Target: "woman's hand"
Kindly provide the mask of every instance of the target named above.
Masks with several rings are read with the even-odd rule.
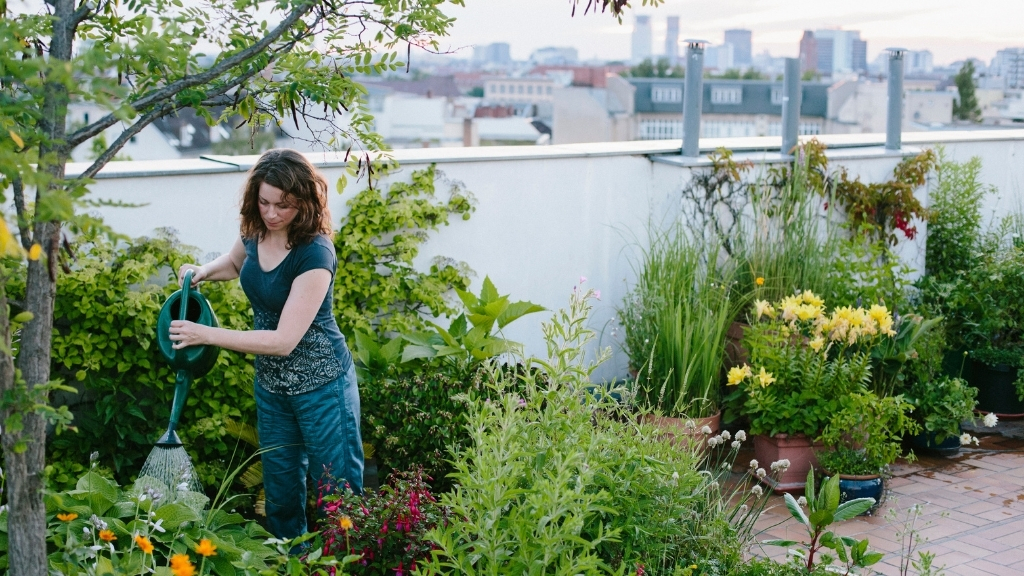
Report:
[[[182,285],[185,273],[191,269],[193,272],[191,287],[195,287],[198,283],[207,277],[207,273],[203,266],[200,266],[192,264],[184,264],[179,268],[178,275],[179,288]]]
[[[180,349],[191,346],[195,346],[209,344],[207,337],[207,331],[210,327],[188,321],[174,320],[170,326],[170,338],[173,342],[172,349]]]

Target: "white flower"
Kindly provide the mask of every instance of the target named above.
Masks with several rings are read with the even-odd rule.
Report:
[[[183,482],[179,484],[176,486],[177,491],[188,491],[189,486],[187,482]]]
[[[746,514],[748,510],[748,505],[744,504],[739,507],[739,513],[744,515]]]
[[[684,425],[684,429],[688,432],[691,432],[696,429],[696,427],[695,423],[691,420],[687,420]]]
[[[732,448],[738,450],[741,446],[741,442],[738,440],[734,440],[731,445]]]
[[[677,481],[679,478],[680,477],[678,472],[676,471],[674,471],[672,475],[672,479],[673,481]]]
[[[593,293],[594,298],[598,300],[602,299],[601,298],[601,291],[599,290],[594,290]]]
[[[712,429],[708,425],[704,425],[701,429],[701,433],[706,435],[710,435],[712,433]]]
[[[778,471],[783,471],[787,470],[790,466],[790,461],[787,459],[782,459],[772,463],[770,467],[773,472]]]
[[[755,485],[751,490],[751,491],[754,495],[759,497],[763,495],[763,490],[761,486],[757,485]]]
[[[707,441],[708,446],[712,447],[716,447],[721,441],[720,437],[716,436],[709,438]]]
[[[983,424],[987,427],[993,427],[997,425],[998,421],[998,417],[993,413],[988,413],[983,419]]]
[[[805,496],[800,496],[797,500],[798,505],[802,507],[806,506],[807,504],[807,500]]]
[[[766,476],[766,472],[764,468],[758,468],[756,471],[756,475],[760,478],[764,478]]]
[[[717,481],[713,481],[709,483],[708,488],[711,489],[716,489],[719,487],[719,483]]]
[[[747,437],[745,431],[741,430],[739,430],[736,434],[735,436],[736,440],[737,440],[741,442],[745,441]]]
[[[757,468],[759,464],[757,460],[756,459],[752,459],[750,462],[750,468]]]
[[[150,525],[151,529],[156,531],[162,533],[166,532],[166,529],[162,527],[163,518],[162,518],[153,523],[151,521]]]
[[[960,437],[960,444],[963,445],[969,445],[971,442],[972,438],[970,434],[968,433],[963,433]]]
[[[731,439],[731,434],[726,430],[721,433],[721,436],[723,440],[727,441]]]

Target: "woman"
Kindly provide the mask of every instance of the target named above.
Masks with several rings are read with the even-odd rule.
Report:
[[[192,283],[238,279],[253,308],[255,328],[250,331],[237,331],[180,321],[171,322],[171,337],[175,348],[199,345],[210,345],[256,355],[254,388],[263,465],[263,473],[269,531],[279,538],[293,538],[307,531],[305,510],[307,474],[319,480],[325,473],[361,494],[363,458],[360,430],[360,404],[353,359],[332,313],[332,285],[337,263],[327,202],[327,181],[299,152],[278,148],[264,153],[249,173],[242,196],[240,236],[229,253],[201,266],[183,265],[178,273],[180,279],[188,269],[194,272]]]

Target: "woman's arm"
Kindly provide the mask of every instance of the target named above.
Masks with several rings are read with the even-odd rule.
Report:
[[[210,281],[224,281],[238,278],[241,267],[246,257],[245,249],[242,241],[239,237],[229,252],[202,266],[197,266],[193,264],[185,264],[180,267],[178,273],[179,286],[184,279],[184,273],[188,270],[194,270],[192,282],[193,287],[203,280]]]
[[[292,283],[291,291],[283,309],[277,330],[238,331],[201,325],[186,321],[172,321],[170,331],[174,349],[197,345],[212,345],[243,353],[278,356],[285,356],[291,353],[311,325],[332,283],[332,273],[326,269],[314,269],[299,275]]]

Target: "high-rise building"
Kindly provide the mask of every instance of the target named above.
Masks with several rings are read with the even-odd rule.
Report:
[[[736,67],[735,54],[735,46],[729,43],[716,46],[706,46],[705,50],[704,65],[704,69],[715,70],[722,72]]]
[[[642,15],[637,15],[632,35],[631,56],[631,61],[635,63],[641,62],[652,57],[652,32],[650,16]]]
[[[809,30],[805,30],[800,41],[799,49],[799,53],[801,72],[814,71],[818,71],[818,55],[817,42],[813,32]]]
[[[509,43],[493,43],[487,45],[474,47],[473,60],[477,62],[484,63],[503,65],[512,63]]]
[[[861,40],[859,31],[851,31],[835,29],[827,29],[825,30],[815,30],[813,34],[817,42],[818,59],[818,72],[828,75],[867,71],[866,41]]]
[[[752,59],[752,31],[744,29],[733,29],[731,30],[726,30],[724,36],[724,43],[733,45],[734,64],[737,66],[750,66]]]
[[[575,64],[578,60],[578,52],[576,48],[572,47],[544,47],[536,50],[531,54],[530,59],[531,63],[539,65],[564,65]]]
[[[993,59],[988,69],[988,76],[1003,77],[1005,89],[1015,89],[1024,88],[1024,47],[1017,47],[1015,48],[1007,48],[997,51],[996,55]]]
[[[665,56],[668,60],[670,65],[675,67],[679,62],[679,16],[667,16],[667,28],[665,42]]]
[[[905,74],[909,75],[922,74],[929,74],[933,72],[934,66],[932,53],[928,50],[920,51],[908,51],[904,58]]]

